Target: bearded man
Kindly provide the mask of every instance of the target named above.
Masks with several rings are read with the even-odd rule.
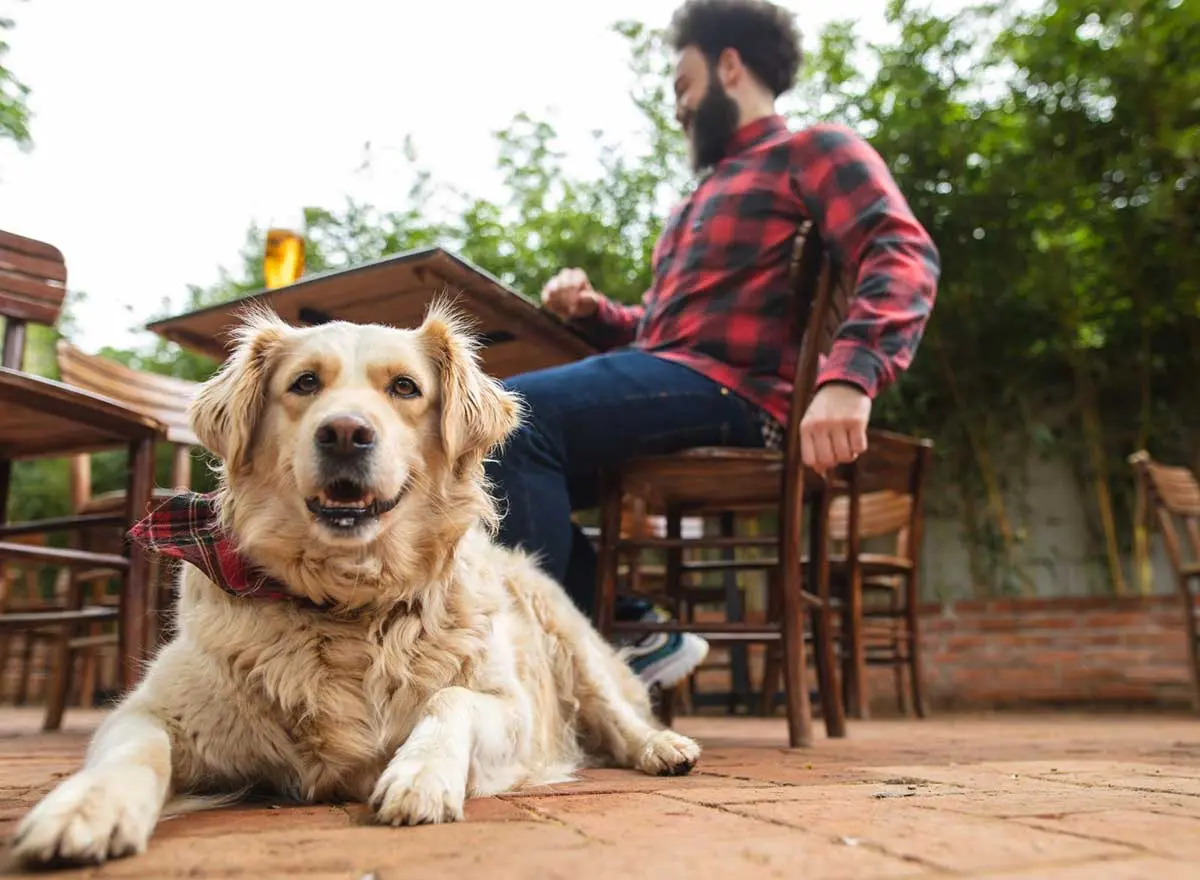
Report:
[[[820,369],[817,391],[802,420],[804,464],[823,472],[864,452],[873,398],[910,365],[932,308],[940,269],[939,251],[918,222],[878,153],[846,127],[822,124],[791,132],[775,103],[794,83],[802,60],[799,36],[791,13],[765,0],[688,0],[673,17],[675,116],[686,135],[697,184],[671,214],[653,251],[653,282],[638,305],[617,304],[593,287],[583,270],[564,267],[541,292],[544,306],[582,331],[602,352],[573,364],[514,376],[507,384],[527,401],[527,421],[488,469],[504,509],[500,542],[538,554],[542,564],[586,613],[592,614],[597,584],[596,552],[570,515],[598,504],[598,473],[637,456],[670,453],[697,446],[778,447],[787,421],[799,340],[790,317],[796,313],[789,269],[796,229],[810,219],[833,257],[856,273],[857,297]],[[672,687],[706,657],[708,644],[697,635],[651,634],[625,646],[628,661],[650,686]],[[617,619],[667,620],[666,612],[636,598],[621,598]]]

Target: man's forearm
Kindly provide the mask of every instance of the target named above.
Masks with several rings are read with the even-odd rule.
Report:
[[[856,134],[839,126],[816,126],[797,135],[795,162],[798,191],[821,234],[823,243],[840,264],[855,270],[856,296],[818,375],[818,384],[836,381],[854,384],[872,397],[892,383],[911,363],[933,307],[941,259],[931,238],[914,216],[879,155]]]
[[[633,342],[638,325],[644,313],[644,305],[627,305],[616,303],[607,297],[597,292],[596,311],[588,318],[575,319],[572,323],[590,341],[603,351],[627,345]]]

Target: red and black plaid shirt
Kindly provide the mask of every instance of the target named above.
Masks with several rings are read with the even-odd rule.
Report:
[[[817,384],[840,381],[854,384],[873,397],[910,364],[933,305],[940,266],[938,251],[927,232],[916,220],[882,159],[867,143],[847,128],[823,124],[792,133],[781,116],[768,116],[740,128],[728,154],[670,216],[653,252],[654,281],[640,305],[621,305],[605,300],[595,315],[578,325],[602,349],[628,345],[690,367],[737,393],[781,423],[786,423],[800,339],[793,331],[796,306],[789,270],[797,228],[806,220],[813,221],[826,248],[843,265],[856,270],[857,297],[820,372]]]

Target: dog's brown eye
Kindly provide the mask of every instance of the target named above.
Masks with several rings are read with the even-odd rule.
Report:
[[[397,397],[407,399],[419,397],[421,393],[415,382],[410,378],[401,376],[394,379],[389,387],[389,393]]]
[[[293,382],[289,389],[289,392],[301,395],[310,395],[316,393],[320,388],[320,381],[316,374],[312,372],[306,372],[299,375]]]

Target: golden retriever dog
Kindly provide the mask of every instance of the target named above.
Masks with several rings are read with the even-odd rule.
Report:
[[[475,343],[449,308],[436,304],[417,330],[337,322],[297,329],[264,311],[245,319],[233,355],[198,392],[190,414],[196,436],[221,459],[211,522],[188,522],[190,538],[211,529],[214,566],[182,565],[176,634],[149,663],[146,673],[96,731],[81,769],[44,797],[20,822],[12,848],[20,865],[92,862],[143,852],[161,815],[234,802],[252,789],[299,802],[366,801],[380,823],[400,825],[461,820],[465,799],[566,780],[581,767],[605,764],[660,775],[687,774],[700,755],[698,744],[655,723],[646,688],[536,562],[491,540],[497,513],[482,474],[485,457],[519,426],[522,403],[478,367]],[[218,584],[211,572],[241,570],[255,586]]]

